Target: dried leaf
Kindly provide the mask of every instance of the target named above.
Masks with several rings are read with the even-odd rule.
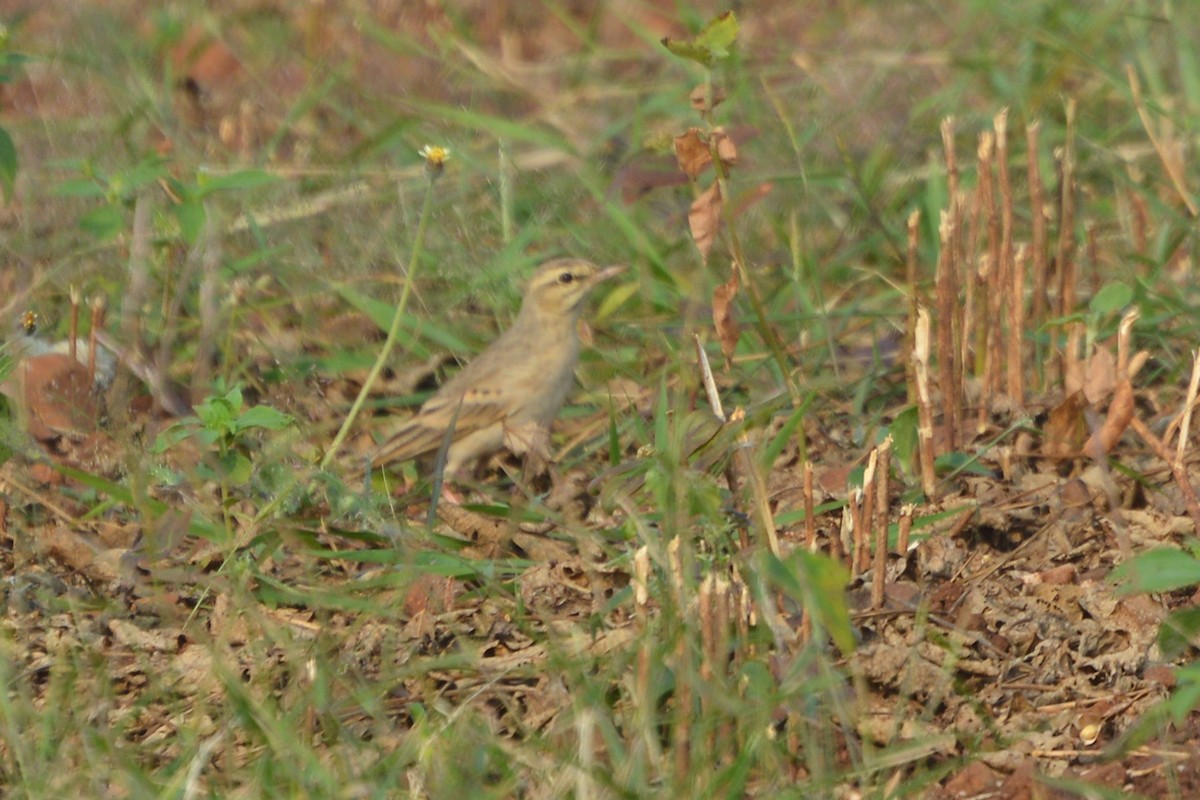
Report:
[[[736,268],[727,282],[718,286],[714,290],[712,300],[712,312],[714,325],[721,345],[722,351],[727,361],[731,359],[739,338],[740,333],[733,312],[733,301],[740,289]]]
[[[82,438],[95,429],[98,412],[92,381],[86,368],[67,354],[50,353],[23,360],[20,367],[21,392],[20,397],[23,404],[23,417],[30,435],[40,441],[48,441],[62,436]]]
[[[688,216],[689,226],[702,258],[706,262],[719,230],[722,200],[719,184],[715,182],[691,204]]]
[[[1087,428],[1084,413],[1087,403],[1082,391],[1076,391],[1049,412],[1049,417],[1044,429],[1043,454],[1050,457],[1068,457],[1078,454],[1086,438]]]
[[[1105,348],[1097,348],[1084,367],[1082,391],[1090,404],[1098,406],[1111,394],[1116,386],[1117,380],[1116,360],[1112,352]]]
[[[674,138],[674,146],[677,162],[680,168],[691,180],[695,180],[701,172],[711,164],[711,150],[700,129],[692,127],[682,135]]]
[[[709,84],[700,84],[693,89],[689,97],[692,108],[700,112],[710,111],[720,105],[727,97],[726,93],[720,86],[711,85],[711,105],[709,98]]]
[[[1130,381],[1124,380],[1117,386],[1103,423],[1100,427],[1088,440],[1084,448],[1084,452],[1095,457],[1099,457],[1109,453],[1116,445],[1133,418],[1134,408],[1134,393]]]
[[[723,130],[718,130],[713,132],[713,139],[715,146],[717,156],[724,165],[731,166],[737,163],[738,159],[738,151],[734,140]]]

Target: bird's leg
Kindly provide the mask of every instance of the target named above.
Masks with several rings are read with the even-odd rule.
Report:
[[[523,458],[522,482],[527,485],[532,485],[537,478],[550,473],[550,441],[549,430],[544,426],[533,423],[527,423],[516,427],[504,426],[504,446],[513,453]]]

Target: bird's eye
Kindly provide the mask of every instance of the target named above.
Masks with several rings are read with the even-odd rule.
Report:
[[[570,284],[575,281],[576,277],[573,273],[569,272],[565,272],[560,274],[559,279],[558,279],[560,283],[566,285]]]

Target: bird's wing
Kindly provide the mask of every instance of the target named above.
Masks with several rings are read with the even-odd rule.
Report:
[[[450,441],[455,442],[468,435],[501,422],[511,413],[511,391],[501,387],[473,387],[464,391],[448,392],[444,390],[455,388],[449,384],[426,403],[416,415],[392,435],[372,456],[372,462],[375,466],[409,459],[437,451],[442,446],[448,428],[454,426]]]

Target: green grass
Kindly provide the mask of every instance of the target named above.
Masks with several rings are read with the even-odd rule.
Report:
[[[696,467],[688,413],[704,405],[691,334],[703,335],[727,406],[751,407],[752,432],[792,421],[774,456],[816,430],[865,452],[905,406],[902,369],[875,351],[904,325],[905,219],[922,211],[922,290],[931,293],[938,216],[947,196],[938,122],[953,114],[964,181],[972,181],[976,134],[1008,106],[1015,163],[1024,163],[1024,124],[1040,120],[1042,176],[1052,186],[1064,129],[1063,97],[1077,100],[1081,241],[1095,224],[1102,261],[1083,264],[1082,293],[1117,280],[1136,288],[1139,346],[1152,350],[1157,384],[1184,382],[1197,329],[1193,225],[1149,144],[1124,76],[1127,63],[1137,69],[1148,109],[1191,149],[1200,115],[1200,89],[1189,35],[1200,23],[1190,3],[1071,2],[844,4],[800,12],[781,2],[742,8],[742,45],[713,74],[729,95],[711,122],[754,128],[728,181],[733,205],[767,182],[772,188],[734,223],[764,315],[788,351],[782,365],[760,334],[744,292],[736,305],[742,333],[731,368],[724,366],[705,306],[729,273],[728,237],[703,265],[687,231],[691,187],[663,186],[626,205],[619,190],[630,169],[669,169],[669,137],[700,123],[687,98],[703,71],[658,47],[658,16],[638,4],[628,19],[602,4],[591,19],[549,0],[535,14],[557,20],[530,48],[552,52],[545,63],[501,59],[493,26],[461,8],[433,27],[376,19],[365,2],[320,21],[333,40],[312,45],[300,17],[184,4],[153,15],[144,31],[107,6],[68,12],[61,26],[13,25],[9,47],[29,55],[54,114],[19,112],[2,122],[16,142],[21,168],[6,250],[15,266],[9,316],[34,303],[58,335],[65,333],[68,286],[106,295],[114,321],[123,318],[134,197],[153,201],[152,291],[142,313],[149,342],[176,329],[172,375],[188,383],[199,325],[200,240],[181,234],[178,208],[158,177],[195,190],[209,177],[251,168],[279,174],[272,184],[240,184],[204,199],[215,226],[221,285],[217,376],[298,420],[284,431],[244,431],[235,443],[252,476],[231,484],[204,472],[204,450],[168,452],[173,484],[146,446],[154,430],[115,433],[126,446],[122,477],[90,488],[120,501],[88,529],[140,530],[144,574],[85,580],[33,544],[46,522],[36,498],[14,490],[8,506],[15,570],[0,640],[0,781],[8,796],[249,797],[838,797],[847,785],[872,798],[914,796],[960,765],[938,736],[878,744],[861,732],[870,692],[848,658],[854,644],[839,568],[802,548],[780,560],[763,553],[759,522],[738,513],[721,471],[734,442],[720,439]],[[480,552],[459,536],[426,527],[364,477],[360,455],[318,465],[381,342],[416,248],[415,280],[391,363],[399,374],[440,353],[467,360],[514,316],[522,278],[541,258],[567,252],[634,267],[605,309],[581,374],[588,398],[563,414],[571,433],[583,418],[609,416],[563,463],[596,477],[605,524],[587,526],[531,498],[495,490],[495,515],[555,521],[557,537],[585,554],[582,567]],[[220,121],[186,125],[167,52],[193,23],[229,45],[242,61],[243,77],[215,89],[249,97],[246,159],[219,141]],[[166,137],[172,146],[156,179],[136,187],[104,181],[98,198],[55,191],[65,181],[132,174]],[[434,189],[426,241],[413,246],[425,185],[418,148],[446,144],[453,157]],[[273,222],[274,213],[357,185],[324,210]],[[666,19],[697,29],[718,9],[664,6]],[[79,219],[103,206],[117,225],[108,239],[80,229]],[[1153,233],[1144,251],[1133,247],[1133,201],[1144,203]],[[635,602],[633,553],[644,547],[650,607]],[[363,414],[349,438],[360,454],[384,420]],[[643,392],[632,412],[604,390],[621,382]],[[423,578],[453,578],[449,615]],[[803,608],[815,629],[809,643],[790,638]],[[185,513],[186,544],[172,530],[166,508]],[[986,747],[962,732],[957,743],[974,754]],[[799,387],[802,414],[785,394],[789,380]],[[702,607],[730,622],[706,629]],[[904,469],[900,492],[920,486]],[[137,639],[128,623],[161,638]]]

